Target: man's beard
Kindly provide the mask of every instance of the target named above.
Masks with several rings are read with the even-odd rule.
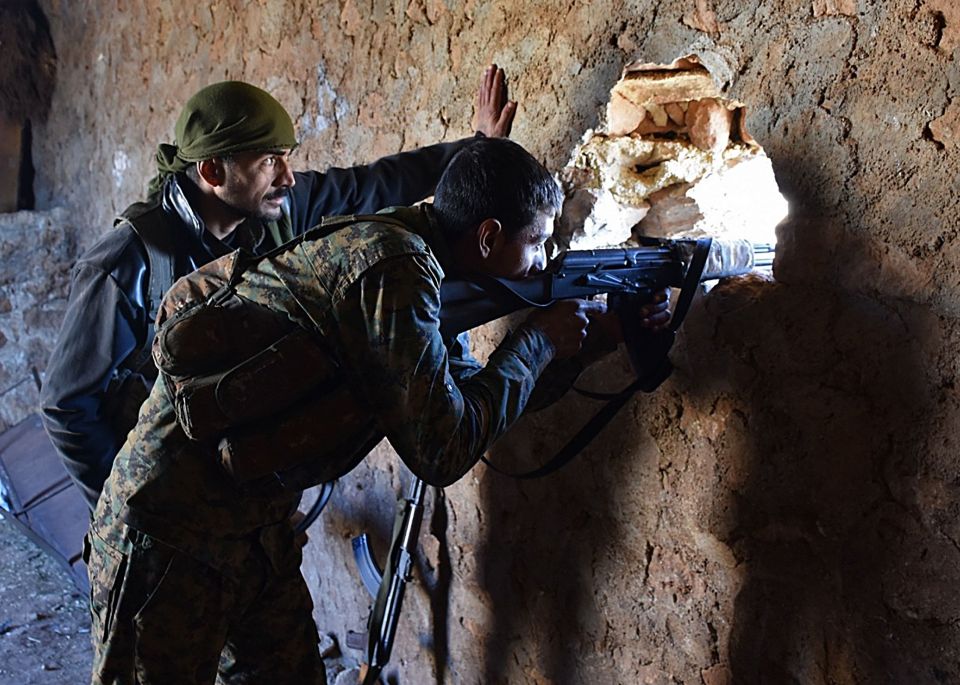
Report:
[[[221,199],[224,203],[240,216],[246,219],[254,219],[264,221],[276,221],[280,219],[282,215],[282,206],[274,206],[266,207],[264,206],[267,201],[273,199],[281,199],[287,196],[289,192],[289,188],[281,188],[262,197],[254,208],[229,196]]]

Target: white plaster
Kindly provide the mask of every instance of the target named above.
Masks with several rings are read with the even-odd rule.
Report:
[[[304,113],[299,124],[301,139],[305,140],[317,136],[346,116],[350,109],[349,103],[337,93],[329,82],[326,73],[325,67],[322,63],[317,65],[316,93],[317,113],[312,116],[308,113]]]
[[[115,150],[113,156],[113,168],[112,173],[115,186],[119,190],[122,186],[127,176],[127,172],[131,166],[129,156],[122,150]]]

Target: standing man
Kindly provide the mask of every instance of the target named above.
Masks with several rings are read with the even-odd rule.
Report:
[[[273,433],[297,412],[312,412],[297,423],[326,427],[326,433],[312,435],[307,466],[319,482],[348,473],[384,435],[414,474],[431,485],[446,486],[461,478],[525,410],[543,373],[553,359],[569,359],[582,369],[581,347],[608,351],[617,345],[619,325],[598,303],[568,300],[534,312],[508,335],[482,366],[468,354],[464,337],[444,338],[439,329],[440,285],[446,274],[476,274],[517,280],[544,269],[546,243],[563,196],[549,172],[521,147],[507,140],[484,138],[467,145],[451,161],[437,186],[434,204],[382,211],[376,220],[309,234],[306,239],[247,267],[235,287],[235,298],[255,309],[277,312],[307,338],[308,350],[297,360],[326,355],[337,372],[314,390],[336,401],[275,406],[261,423],[236,425],[241,434],[269,431],[281,457],[283,440],[304,441],[303,431]],[[300,493],[282,486],[283,477],[237,482],[221,463],[218,444],[232,429],[212,431],[204,441],[189,440],[171,396],[175,387],[165,376],[154,387],[109,476],[87,537],[95,656],[93,684],[144,683],[319,685],[326,682],[309,593],[299,569],[301,557],[288,516]],[[267,402],[266,383],[285,388],[308,371],[298,366],[284,378],[271,371],[247,390]],[[646,326],[657,329],[669,318],[663,292],[640,313]],[[246,319],[249,311],[224,313]],[[255,358],[276,352],[273,344]],[[191,355],[204,349],[188,344]]]
[[[127,208],[110,231],[106,232],[76,264],[67,312],[47,369],[41,400],[44,424],[67,469],[93,510],[118,450],[133,426],[157,373],[150,356],[154,320],[161,297],[176,279],[239,247],[259,255],[306,231],[324,216],[372,212],[387,206],[412,204],[430,195],[449,160],[472,139],[465,139],[386,157],[366,166],[294,173],[289,153],[298,145],[289,113],[267,92],[243,82],[229,81],[205,87],[188,100],[175,125],[176,143],[158,146],[156,176],[150,183],[148,198]],[[517,104],[508,100],[504,72],[492,64],[485,72],[477,97],[474,124],[478,136],[508,136]]]

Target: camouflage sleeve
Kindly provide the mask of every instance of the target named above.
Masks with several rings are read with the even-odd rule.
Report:
[[[588,334],[580,352],[572,357],[551,362],[540,377],[525,410],[531,412],[538,411],[559,400],[573,385],[586,367],[617,349],[617,343],[604,337],[602,333],[594,334],[592,329],[588,329]]]
[[[463,332],[447,344],[450,372],[457,383],[467,380],[485,367],[473,356],[470,350],[470,340],[468,332]]]
[[[537,412],[556,402],[569,391],[585,368],[598,359],[616,349],[616,344],[605,343],[590,345],[589,335],[581,353],[569,358],[551,361],[539,377],[524,409],[524,413]],[[484,367],[470,352],[470,341],[468,333],[463,332],[448,344],[450,371],[456,381],[466,380]]]
[[[583,365],[577,357],[554,361],[547,367],[539,379],[526,407],[526,411],[535,412],[545,408],[557,401],[571,388],[584,369]]]
[[[524,413],[537,412],[556,402],[569,391],[587,364],[578,354],[571,358],[551,361],[539,377],[524,409]],[[485,367],[471,354],[468,333],[461,333],[448,347],[450,372],[458,384],[472,376]]]
[[[369,402],[383,430],[404,462],[416,475],[432,485],[445,486],[455,482],[473,466],[485,450],[520,417],[539,375],[553,357],[553,347],[541,331],[523,324],[500,344],[483,368],[467,363],[454,378],[450,356],[439,334],[439,289],[442,272],[431,256],[409,255],[385,260],[368,271],[348,289],[336,308],[343,360],[360,394]],[[461,363],[462,357],[452,360],[456,370]]]
[[[569,391],[585,368],[598,359],[615,350],[617,345],[605,342],[598,345],[589,346],[589,335],[581,353],[569,358],[551,361],[539,377],[524,409],[525,413],[540,411],[557,401]],[[456,382],[466,380],[484,367],[471,353],[468,333],[463,332],[448,345],[450,370]]]

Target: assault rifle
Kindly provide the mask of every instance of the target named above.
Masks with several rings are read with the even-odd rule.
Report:
[[[606,293],[610,307],[619,312],[626,346],[638,380],[619,393],[607,396],[590,393],[591,398],[610,400],[547,465],[525,474],[507,474],[522,478],[540,477],[552,472],[572,459],[638,389],[650,393],[670,375],[672,368],[667,355],[699,283],[771,268],[775,249],[768,244],[752,244],[746,241],[722,242],[707,238],[696,240],[670,240],[644,239],[640,247],[571,251],[562,253],[542,272],[517,282],[489,277],[470,280],[445,279],[441,285],[440,330],[445,339],[526,307],[545,307],[561,299],[586,298]],[[353,552],[363,584],[375,602],[371,610],[366,633],[348,633],[347,644],[352,648],[366,650],[367,671],[362,685],[374,685],[390,657],[406,585],[412,578],[413,560],[423,514],[425,482],[415,477],[397,520],[385,572],[381,570],[371,553],[366,533],[353,539]],[[668,329],[652,333],[640,327],[637,310],[657,292],[669,288],[681,288]]]
[[[546,307],[560,299],[587,298],[600,294],[625,295],[647,301],[653,293],[671,287],[685,287],[684,278],[691,275],[696,277],[694,283],[739,275],[772,265],[773,247],[766,244],[752,244],[746,241],[715,241],[706,238],[698,240],[644,239],[640,247],[598,249],[561,252],[542,272],[519,281],[512,281],[490,277],[444,280],[441,285],[440,331],[444,336],[463,332],[525,307]],[[699,255],[702,264],[694,263]]]

